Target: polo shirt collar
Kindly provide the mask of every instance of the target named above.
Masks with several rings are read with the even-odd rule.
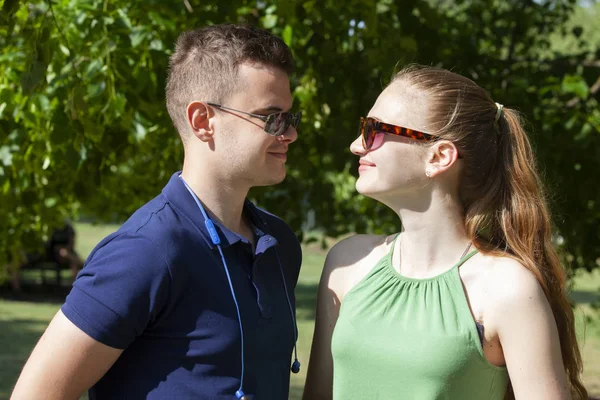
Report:
[[[188,190],[180,177],[182,171],[178,171],[172,175],[169,181],[162,192],[169,202],[195,225],[209,248],[212,249],[216,247],[212,241],[205,225],[205,219],[194,199],[192,194]],[[266,234],[267,225],[262,218],[256,206],[246,199],[244,206],[244,210],[250,217],[255,235],[260,239],[261,236]],[[223,225],[217,219],[212,218],[214,225],[221,240],[220,247],[225,248],[241,241],[247,242],[247,240]],[[208,216],[212,216],[207,209]]]

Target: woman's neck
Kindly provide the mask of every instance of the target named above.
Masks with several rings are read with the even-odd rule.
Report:
[[[401,219],[403,231],[394,251],[393,264],[395,268],[400,270],[403,275],[418,278],[432,277],[446,271],[458,262],[470,242],[465,230],[463,210],[457,202],[451,201],[447,198],[437,199],[434,196],[425,211],[416,211],[404,208],[395,209]]]

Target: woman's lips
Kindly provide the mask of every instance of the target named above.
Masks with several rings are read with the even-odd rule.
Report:
[[[361,159],[359,160],[359,165],[358,170],[359,172],[368,170],[376,166],[374,163]]]

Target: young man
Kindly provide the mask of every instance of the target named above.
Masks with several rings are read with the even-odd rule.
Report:
[[[251,187],[280,183],[286,175],[286,150],[296,139],[300,115],[289,113],[292,101],[288,77],[294,67],[291,53],[282,40],[256,28],[233,25],[219,25],[181,34],[171,59],[166,91],[168,109],[186,150],[183,171],[174,174],[160,195],[137,211],[119,230],[102,241],[90,255],[69,296],[32,353],[13,392],[12,399],[74,399],[90,388],[90,399],[233,399],[237,398],[288,399],[291,354],[296,338],[294,291],[301,263],[301,248],[292,230],[280,219],[257,208],[245,198]]]

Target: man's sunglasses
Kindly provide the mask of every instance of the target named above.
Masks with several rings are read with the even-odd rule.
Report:
[[[370,117],[365,118],[361,117],[360,120],[360,134],[362,138],[362,142],[364,150],[369,150],[372,148],[378,133],[391,134],[405,137],[416,140],[430,142],[438,139],[436,136],[422,132],[403,127],[385,123]]]
[[[211,103],[205,103],[210,106],[221,109],[236,112],[260,119],[261,121],[265,122],[264,131],[270,135],[275,136],[281,136],[287,131],[290,126],[293,126],[295,130],[300,122],[302,116],[302,112],[295,113],[285,112],[278,112],[267,115],[263,115],[246,112],[224,106],[219,104]]]

